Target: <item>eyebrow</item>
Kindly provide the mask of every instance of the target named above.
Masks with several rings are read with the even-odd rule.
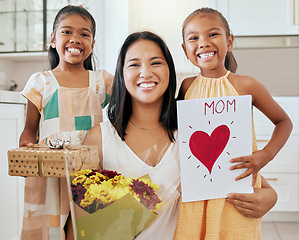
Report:
[[[150,59],[150,60],[161,59],[166,61],[167,60],[163,57],[153,57],[151,58]],[[140,59],[138,58],[133,58],[129,60],[128,59],[127,63],[130,62],[134,61],[138,61]]]
[[[216,30],[220,31],[222,29],[215,27],[213,28],[207,29],[207,31],[211,31]],[[192,35],[190,34],[199,33],[197,31],[193,31],[191,32],[184,36]]]
[[[214,28],[209,29],[210,31],[215,30],[220,30],[222,29],[216,27]]]
[[[68,28],[73,29],[73,27],[71,26],[62,26],[61,29]],[[89,32],[92,33],[90,29],[86,28],[83,28],[81,29]]]

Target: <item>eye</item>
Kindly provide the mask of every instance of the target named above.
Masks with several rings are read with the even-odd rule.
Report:
[[[65,30],[61,32],[64,34],[70,34],[72,33],[68,30]]]
[[[85,33],[80,34],[84,37],[90,37],[90,34],[86,33]]]
[[[190,36],[188,40],[191,41],[198,40],[198,37],[196,36],[191,36],[191,38]]]
[[[137,67],[140,65],[136,63],[133,63],[129,65],[128,68],[132,68]]]
[[[163,63],[160,61],[156,61],[152,62],[152,65],[161,65]]]
[[[218,33],[212,33],[208,36],[211,37],[213,37],[219,35]]]

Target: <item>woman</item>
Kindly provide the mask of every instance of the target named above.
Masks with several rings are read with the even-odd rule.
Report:
[[[108,109],[108,117],[110,121],[104,122],[92,128],[85,139],[84,144],[98,146],[101,168],[118,171],[127,176],[138,177],[148,173],[154,182],[164,190],[168,190],[172,194],[173,204],[148,229],[138,236],[138,239],[172,239],[177,222],[179,186],[179,160],[177,136],[177,126],[175,102],[176,77],[174,65],[171,55],[166,45],[160,37],[150,32],[137,32],[128,36],[121,48],[117,64],[110,102]],[[266,213],[276,202],[276,193],[264,180],[263,188],[253,194],[232,194],[231,201],[240,212],[251,204],[255,205],[252,216],[259,217]]]

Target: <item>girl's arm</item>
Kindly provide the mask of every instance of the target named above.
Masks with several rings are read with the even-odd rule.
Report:
[[[247,217],[258,218],[262,217],[264,215],[274,206],[277,201],[277,195],[275,191],[266,180],[262,177],[261,178],[262,182],[262,187],[260,188],[255,188],[253,193],[252,194],[232,193],[228,195],[227,201],[234,205],[235,208],[243,215]]]
[[[238,162],[243,162],[236,165],[231,168],[232,169],[247,168],[248,170],[237,178],[237,180],[244,178],[250,175],[250,174],[254,174],[253,178],[254,180],[257,172],[274,158],[286,142],[292,130],[292,123],[289,117],[276,101],[272,97],[266,88],[260,83],[256,80],[250,77],[243,77],[240,81],[243,85],[241,89],[241,93],[243,88],[247,90],[243,90],[243,93],[252,95],[253,105],[259,109],[270,120],[271,120],[275,127],[273,132],[271,138],[268,143],[264,148],[260,150],[255,152],[251,155],[232,159],[231,162],[235,163]]]
[[[21,135],[20,136],[19,143],[19,147],[25,146],[29,147],[36,143],[37,139],[37,135],[39,127],[40,114],[37,108],[32,102],[28,100],[27,109],[27,113],[25,125],[24,129]]]
[[[95,145],[98,147],[99,161],[101,168],[103,167],[102,149],[102,137],[101,128],[99,124],[95,126],[94,126],[87,134],[83,142],[83,145]]]

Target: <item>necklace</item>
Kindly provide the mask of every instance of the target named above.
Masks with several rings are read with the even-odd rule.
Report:
[[[161,127],[161,125],[158,126],[153,128],[144,128],[137,126],[130,120],[128,121],[135,127],[142,130],[153,130],[157,129]]]

